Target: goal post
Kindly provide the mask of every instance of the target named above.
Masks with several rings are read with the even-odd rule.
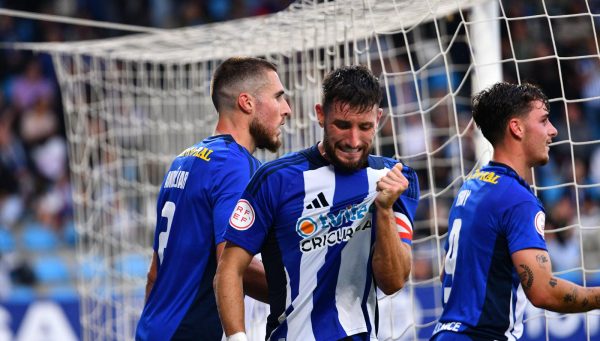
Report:
[[[325,73],[341,65],[362,64],[370,67],[384,86],[383,116],[378,129],[374,152],[399,159],[417,171],[422,191],[414,229],[413,268],[408,285],[396,295],[379,297],[380,318],[379,333],[381,340],[427,340],[442,310],[439,276],[443,258],[449,208],[466,174],[491,158],[491,150],[479,135],[470,114],[471,94],[507,76],[512,81],[536,81],[544,87],[547,74],[559,75],[559,89],[549,93],[564,133],[550,148],[566,166],[555,163],[535,173],[535,188],[550,210],[567,191],[573,198],[571,219],[546,230],[547,241],[570,235],[577,251],[575,263],[559,269],[557,275],[581,274],[582,284],[587,284],[600,273],[600,256],[594,245],[600,245],[600,219],[593,221],[594,193],[600,192],[600,175],[581,178],[579,159],[585,149],[584,162],[600,161],[600,141],[593,134],[580,139],[574,120],[574,110],[598,104],[600,94],[569,97],[566,70],[577,71],[577,67],[600,70],[598,47],[565,55],[560,47],[566,21],[588,27],[586,41],[595,41],[598,18],[589,5],[577,13],[561,12],[542,1],[536,13],[513,14],[502,0],[342,0],[338,1],[298,0],[282,12],[265,16],[102,40],[64,43],[20,44],[16,47],[52,54],[64,105],[78,244],[76,257],[81,267],[79,284],[83,340],[131,340],[143,305],[145,277],[152,250],[157,194],[167,166],[182,149],[212,134],[217,117],[209,95],[211,74],[222,60],[234,55],[260,56],[276,63],[294,112],[283,127],[283,146],[278,155],[257,153],[263,161],[312,145],[322,138],[313,107],[320,99],[320,85]],[[559,315],[527,308],[524,340],[546,340],[565,335],[578,339],[600,338],[598,313]],[[258,305],[251,315],[249,334],[260,340],[265,309]],[[548,51],[531,51],[536,39],[552,48]],[[532,27],[531,37],[523,36],[522,26]]]

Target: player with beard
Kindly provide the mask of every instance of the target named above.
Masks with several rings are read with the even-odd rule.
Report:
[[[219,312],[228,340],[245,340],[242,277],[255,254],[261,252],[268,281],[270,312],[266,333],[269,340],[375,340],[376,286],[388,295],[401,289],[409,275],[411,262],[412,223],[419,197],[419,188],[415,172],[392,159],[369,155],[382,111],[379,106],[382,96],[380,84],[366,67],[350,66],[334,70],[323,81],[322,103],[315,106],[319,123],[324,129],[324,139],[315,146],[286,156],[261,166],[247,186],[230,219],[225,236],[227,242],[218,266],[215,284]]]
[[[232,211],[250,178],[261,163],[251,155],[257,149],[276,151],[281,144],[279,128],[290,113],[290,108],[284,96],[284,89],[279,79],[275,65],[262,59],[241,57],[225,60],[215,71],[211,84],[211,96],[219,116],[214,135],[182,151],[174,160],[165,177],[159,193],[157,205],[157,221],[153,248],[154,252],[146,284],[146,302],[136,332],[136,340],[221,340],[223,334],[217,311],[212,284],[216,269],[216,265],[224,247],[223,235]],[[246,294],[264,302],[268,299],[263,264],[253,258],[243,277]]]

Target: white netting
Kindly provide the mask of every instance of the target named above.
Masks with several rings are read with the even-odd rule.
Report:
[[[187,146],[211,134],[217,117],[209,97],[209,78],[220,61],[235,54],[262,56],[279,64],[281,78],[289,93],[294,116],[286,123],[282,153],[310,146],[321,138],[320,128],[315,123],[314,104],[319,101],[319,88],[323,75],[337,66],[360,63],[369,66],[385,85],[384,117],[377,136],[375,153],[397,157],[418,171],[422,193],[415,229],[414,264],[409,286],[392,298],[381,298],[381,339],[427,339],[441,310],[439,275],[447,226],[447,211],[465,175],[481,160],[489,158],[489,150],[481,149],[470,116],[470,97],[472,92],[504,77],[514,81],[530,80],[542,85],[551,98],[553,117],[560,124],[561,135],[552,147],[553,164],[536,172],[536,189],[548,207],[553,226],[547,226],[549,246],[568,249],[574,256],[563,262],[563,257],[553,256],[554,262],[566,263],[559,273],[584,283],[597,279],[600,266],[599,238],[600,144],[597,133],[599,120],[587,125],[580,117],[600,107],[600,67],[596,31],[597,17],[587,1],[577,11],[564,2],[522,5],[526,10],[516,12],[504,2],[468,0],[452,1],[369,0],[319,1],[304,0],[275,15],[114,39],[76,43],[22,44],[23,48],[50,52],[53,56],[65,108],[78,237],[78,261],[84,266],[80,283],[83,332],[84,340],[131,339],[142,307],[146,268],[150,259],[157,189],[172,158]],[[566,326],[575,325],[586,338],[600,335],[597,314],[577,315],[569,318],[529,309],[525,326],[525,337],[547,339],[565,332]],[[573,75],[585,75],[583,91],[575,93]],[[567,41],[586,42],[582,47],[568,45]],[[274,156],[259,154],[264,161]]]

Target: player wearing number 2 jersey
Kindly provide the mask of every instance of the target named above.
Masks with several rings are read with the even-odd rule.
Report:
[[[492,162],[468,175],[451,208],[449,218],[449,230],[443,276],[443,312],[433,332],[432,340],[517,340],[523,333],[523,313],[528,299],[537,307],[560,312],[580,312],[598,308],[600,304],[600,291],[596,288],[584,288],[552,276],[551,265],[544,238],[545,213],[542,204],[535,196],[529,185],[531,181],[531,168],[548,162],[549,143],[558,132],[549,121],[548,100],[539,88],[528,84],[520,85],[499,83],[473,97],[473,118],[494,148]]]
[[[260,163],[251,155],[256,148],[264,148],[274,151],[280,146],[279,127],[291,110],[284,97],[284,91],[273,64],[257,58],[231,58],[222,63],[215,72],[211,86],[212,99],[219,114],[215,135],[181,152],[172,163],[161,186],[157,204],[157,222],[154,241],[154,253],[148,277],[146,292],[146,302],[136,332],[136,340],[195,340],[220,341],[223,333],[218,317],[212,284],[218,259],[224,246],[223,234],[232,211],[242,191]],[[264,271],[260,262],[254,261],[243,279],[247,293],[265,302],[267,293]]]
[[[323,105],[317,104],[315,108],[320,125],[324,128],[324,140],[315,146],[263,165],[252,178],[235,209],[225,236],[227,243],[219,264],[215,281],[219,312],[228,340],[245,340],[241,276],[254,253],[261,252],[267,276],[271,312],[267,325],[267,338],[274,341],[347,340],[376,340],[375,319],[376,302],[375,285],[389,295],[402,287],[410,272],[410,247],[412,235],[412,223],[419,196],[419,188],[415,172],[391,159],[368,155],[382,111],[379,107],[381,92],[377,79],[365,67],[353,66],[334,70],[323,80]]]

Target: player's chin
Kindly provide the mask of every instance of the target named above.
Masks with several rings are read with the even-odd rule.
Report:
[[[362,157],[345,158],[341,157],[340,158],[338,154],[337,162],[337,166],[343,170],[348,172],[352,172],[360,169],[365,167],[366,162],[366,158],[361,156]]]
[[[542,166],[547,164],[549,161],[549,154],[545,154],[545,155],[539,158],[537,164],[538,166]]]

